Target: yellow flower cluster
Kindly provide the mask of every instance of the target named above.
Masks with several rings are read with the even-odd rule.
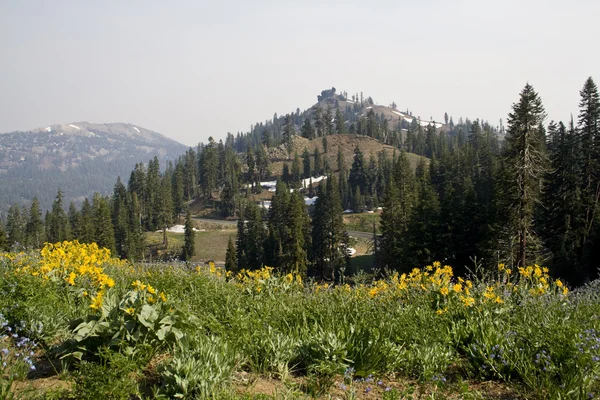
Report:
[[[104,270],[104,265],[109,262],[113,264],[122,265],[122,261],[111,258],[110,250],[98,247],[97,243],[83,244],[76,241],[66,241],[53,244],[47,243],[40,252],[41,258],[38,262],[30,262],[26,265],[15,268],[15,274],[24,274],[39,277],[45,281],[62,281],[79,292],[84,297],[90,296],[90,309],[99,310],[102,306],[105,290],[114,287],[115,282]]]
[[[157,296],[157,290],[149,284],[144,284],[139,280],[135,280],[131,285],[134,289],[136,291],[142,292],[146,292],[146,300],[151,304],[155,303],[159,298],[162,302],[166,302],[167,300],[166,294],[161,291]]]
[[[533,266],[523,267],[519,267],[520,282],[528,290],[531,295],[536,296],[542,295],[553,289],[550,284],[551,280],[548,268],[541,267],[537,264]],[[568,289],[559,279],[554,282],[557,289],[565,296],[568,294]]]
[[[195,271],[200,274],[205,273],[206,273],[211,276],[215,276],[219,278],[224,277],[229,278],[233,275],[231,271],[226,271],[222,268],[217,268],[214,262],[209,262],[208,265],[208,269],[200,267],[201,266],[196,266]]]

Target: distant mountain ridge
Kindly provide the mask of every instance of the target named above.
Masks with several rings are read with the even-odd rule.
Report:
[[[49,208],[56,193],[59,188],[64,192],[67,203],[72,200],[80,200],[97,192],[105,194],[110,193],[118,175],[126,183],[133,168],[137,162],[145,162],[157,155],[163,169],[167,160],[174,160],[186,151],[187,147],[161,134],[136,125],[125,123],[102,123],[75,122],[45,126],[28,131],[20,131],[0,134],[0,211],[6,211],[11,204],[18,203],[26,205],[37,195],[43,208]]]

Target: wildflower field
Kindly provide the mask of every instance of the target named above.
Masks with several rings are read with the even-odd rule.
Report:
[[[589,399],[600,396],[600,285],[595,282],[571,292],[562,281],[552,279],[543,267],[535,266],[513,271],[500,264],[496,270],[456,278],[451,267],[435,263],[405,274],[391,273],[373,282],[354,280],[335,285],[305,281],[293,274],[277,275],[269,268],[232,274],[212,266],[191,268],[185,265],[133,265],[110,257],[109,252],[94,245],[66,242],[47,246],[39,253],[0,254],[0,399],[119,399],[158,398],[277,399],[328,398],[334,399],[477,398]]]

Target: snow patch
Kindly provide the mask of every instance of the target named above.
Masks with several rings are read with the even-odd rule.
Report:
[[[345,210],[342,212],[346,214],[350,213],[352,213],[355,211],[348,209],[346,210]]]
[[[439,128],[443,126],[443,124],[432,121],[426,121],[420,120],[418,121],[421,126],[427,126],[430,124],[436,127],[437,128]]]
[[[50,127],[48,127],[44,129],[46,130],[44,131],[48,132],[52,132],[52,128]]]
[[[183,225],[175,225],[167,229],[167,232],[176,233],[185,233],[185,226]],[[193,229],[194,231],[198,231],[198,229],[194,228]],[[162,230],[160,230],[156,232],[162,232]]]
[[[371,109],[374,107],[370,106],[368,107],[365,108],[367,109]]]
[[[142,133],[141,132],[138,128],[134,126],[133,129],[137,131],[138,133]]]
[[[313,206],[318,198],[318,196],[314,196],[313,198],[304,197],[305,204],[308,206]]]
[[[69,126],[78,130],[82,129],[81,128],[75,125],[71,124],[69,124]]]
[[[356,252],[357,251],[353,248],[349,247],[347,249],[347,253],[349,256],[353,256]]]
[[[319,176],[317,177],[313,177],[312,180],[313,184],[317,183],[323,180],[324,179],[326,179],[326,176]],[[310,184],[311,178],[306,178],[308,179],[304,179],[302,182],[303,187],[307,187],[308,188]]]
[[[314,204],[318,197],[316,196],[312,198],[304,197],[304,201],[307,206],[309,206],[314,205]],[[272,202],[270,201],[263,201],[259,202],[259,206],[260,206],[265,209],[270,209]]]

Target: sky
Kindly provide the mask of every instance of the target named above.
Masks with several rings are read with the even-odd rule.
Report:
[[[529,81],[540,95],[550,120],[567,120],[578,113],[579,91],[589,76],[600,81],[600,54],[598,50],[600,2],[596,0],[523,0],[317,1],[206,1],[200,0],[56,1],[2,0],[0,4],[0,132],[31,129],[54,124],[84,121],[100,123],[127,122],[156,131],[189,146],[208,141],[208,137],[225,138],[227,132],[245,132],[254,123],[313,105],[321,90],[333,87],[350,94],[362,92],[384,106],[394,101],[400,110],[409,109],[414,115],[442,121],[445,111],[454,118],[481,118],[495,125],[506,117],[524,85]]]

